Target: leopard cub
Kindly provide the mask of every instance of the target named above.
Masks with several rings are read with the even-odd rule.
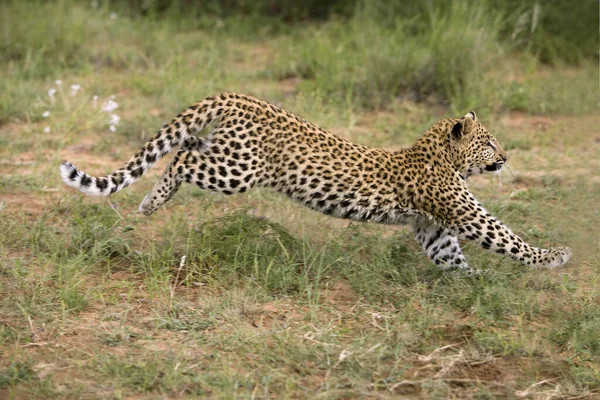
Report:
[[[203,189],[229,194],[244,192],[254,187],[270,187],[313,209],[335,217],[392,224],[409,224],[416,238],[429,258],[438,266],[472,272],[461,251],[459,239],[475,241],[484,248],[507,256],[533,268],[553,268],[567,263],[572,253],[569,247],[539,248],[529,245],[484,209],[467,187],[466,180],[469,176],[486,172],[497,173],[505,167],[507,156],[499,143],[477,119],[473,111],[459,119],[447,118],[436,123],[411,147],[394,152],[352,143],[325,130],[284,109],[249,96],[231,93],[225,93],[204,99],[183,111],[167,124],[121,168],[104,177],[92,177],[64,161],[59,168],[64,183],[89,195],[106,196],[119,191],[131,184],[176,146],[180,147],[161,177],[141,203],[139,210],[146,215],[152,214],[173,196],[183,182],[192,183]],[[205,137],[193,136],[206,127],[209,132]]]

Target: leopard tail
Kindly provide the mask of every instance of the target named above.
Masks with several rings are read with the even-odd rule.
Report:
[[[106,176],[96,177],[79,170],[72,164],[66,160],[60,164],[60,174],[64,182],[69,186],[75,188],[88,195],[99,196],[106,196],[119,191],[135,182],[159,160],[167,154],[175,147],[183,143],[188,135],[198,133],[219,116],[214,115],[215,103],[220,99],[216,97],[211,97],[196,103],[176,116],[172,121],[164,125],[153,138],[148,141],[137,153],[133,155],[123,167]]]

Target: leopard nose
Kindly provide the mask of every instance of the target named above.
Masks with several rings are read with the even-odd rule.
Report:
[[[507,161],[507,156],[505,155],[501,155],[502,160],[505,162]]]

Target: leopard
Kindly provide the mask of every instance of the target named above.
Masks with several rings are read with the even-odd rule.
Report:
[[[426,256],[440,268],[472,274],[480,271],[469,265],[461,249],[461,241],[471,241],[488,250],[508,257],[523,265],[536,269],[551,269],[565,264],[573,254],[571,248],[558,246],[545,249],[528,244],[482,206],[468,188],[467,177],[485,173],[497,174],[507,165],[507,153],[471,110],[461,118],[445,118],[435,123],[411,146],[392,151],[351,142],[322,128],[283,108],[247,95],[232,93],[222,93],[194,103],[161,128],[124,166],[108,175],[100,177],[88,175],[66,160],[60,164],[60,175],[66,184],[88,195],[107,196],[116,193],[135,182],[159,160],[176,148],[175,155],[139,206],[139,212],[147,216],[154,213],[173,197],[183,183],[193,184],[202,189],[228,195],[245,192],[256,187],[271,188],[314,210],[330,216],[351,220],[408,226]]]

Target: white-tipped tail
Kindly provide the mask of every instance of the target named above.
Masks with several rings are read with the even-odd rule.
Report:
[[[79,190],[87,195],[100,196],[106,196],[129,184],[125,175],[122,184],[115,183],[108,177],[96,178],[78,170],[75,166],[66,161],[60,164],[60,174],[63,181],[69,186]]]
[[[227,96],[223,95],[219,97],[210,97],[193,105],[189,108],[183,111],[169,123],[162,127],[157,134],[144,145],[141,150],[131,157],[123,167],[108,175],[100,177],[91,176],[79,170],[69,162],[63,162],[60,166],[60,173],[63,181],[69,186],[79,190],[86,194],[96,196],[106,196],[119,191],[133,183],[138,179],[158,161],[174,148],[184,142],[189,135],[200,131],[209,123],[215,120],[216,116],[212,115],[213,104],[217,101],[223,102]]]

